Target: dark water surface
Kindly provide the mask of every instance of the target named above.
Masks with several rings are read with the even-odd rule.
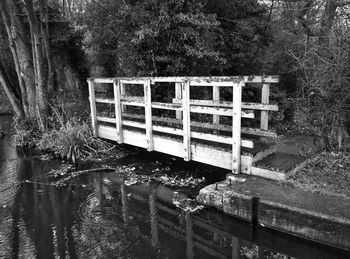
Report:
[[[145,184],[126,186],[122,184],[122,180],[117,173],[94,173],[82,175],[71,180],[65,187],[52,187],[46,175],[51,169],[60,166],[57,162],[43,161],[36,157],[20,157],[9,143],[8,135],[0,141],[0,258],[205,258],[350,258],[347,252],[278,232],[252,226],[248,223],[225,215],[213,209],[206,209],[194,214],[185,213],[172,205],[173,189],[154,184]],[[9,133],[10,119],[0,118],[0,132]]]

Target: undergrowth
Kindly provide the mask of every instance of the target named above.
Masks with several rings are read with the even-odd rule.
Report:
[[[13,143],[20,149],[35,149],[44,152],[48,152],[56,157],[74,162],[78,159],[90,159],[102,156],[110,153],[116,146],[95,137],[88,123],[88,117],[84,115],[82,118],[79,114],[78,110],[85,110],[85,104],[73,104],[70,102],[63,104],[58,99],[50,104],[50,115],[47,120],[47,131],[41,132],[35,119],[31,118],[21,119],[15,118],[13,125],[14,131],[12,138]]]

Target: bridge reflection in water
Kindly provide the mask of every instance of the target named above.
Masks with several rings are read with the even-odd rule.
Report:
[[[214,209],[205,209],[193,214],[182,211],[171,204],[174,191],[161,185],[139,185],[125,186],[121,177],[112,174],[107,175],[106,179],[111,179],[114,184],[94,188],[101,192],[105,191],[105,194],[101,193],[97,196],[102,198],[108,196],[116,188],[120,190],[113,194],[121,197],[115,199],[121,199],[120,208],[124,222],[133,225],[138,229],[143,230],[143,234],[149,237],[153,246],[161,250],[168,250],[170,258],[272,258],[270,256],[278,254],[279,258],[334,258],[337,249],[323,246],[314,242],[291,236],[283,233],[254,226],[245,221],[227,216]],[[337,258],[341,257],[340,253]]]

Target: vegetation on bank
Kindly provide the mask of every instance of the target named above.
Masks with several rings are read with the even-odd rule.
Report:
[[[14,128],[14,133],[11,138],[14,144],[21,149],[33,149],[50,154],[54,157],[67,160],[74,163],[78,160],[95,159],[102,157],[107,157],[113,154],[116,146],[112,144],[95,137],[91,128],[89,120],[86,113],[78,114],[83,110],[88,110],[88,104],[83,102],[79,103],[70,102],[69,105],[63,105],[58,101],[49,107],[52,115],[47,119],[47,131],[42,131],[34,118],[29,118],[23,119],[16,117],[13,124]]]

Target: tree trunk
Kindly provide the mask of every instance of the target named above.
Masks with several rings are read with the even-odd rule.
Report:
[[[40,25],[35,14],[32,0],[24,0],[26,10],[29,21],[31,31],[33,34],[34,42],[31,44],[34,44],[34,48],[33,59],[35,63],[36,71],[36,87],[38,106],[37,118],[39,119],[40,126],[43,131],[46,127],[46,118],[48,105],[47,100],[47,82],[45,74],[45,67],[46,63],[43,54],[42,36],[41,34]]]
[[[24,117],[24,111],[22,107],[20,99],[16,96],[15,91],[14,91],[9,79],[8,78],[4,68],[1,62],[0,63],[0,83],[2,86],[12,106],[14,111],[18,117]]]
[[[19,12],[17,7],[13,0],[7,0],[8,12],[11,22],[11,29],[9,39],[13,41],[15,48],[17,56],[15,55],[13,56],[14,62],[19,64],[19,77],[23,80],[25,88],[25,95],[27,96],[28,110],[26,114],[27,117],[36,117],[36,101],[35,82],[33,62],[29,44],[30,42],[27,37],[26,30],[20,18]],[[2,9],[3,12],[6,9]]]

